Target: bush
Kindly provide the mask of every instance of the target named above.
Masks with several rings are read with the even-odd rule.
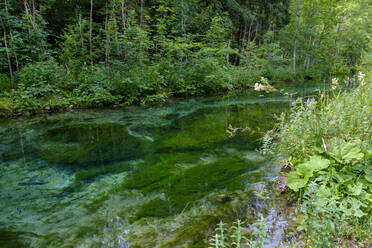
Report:
[[[0,74],[0,92],[5,90],[9,90],[11,87],[11,83],[9,78],[8,75],[1,73]]]
[[[19,74],[19,78],[20,82],[26,86],[37,85],[43,84],[41,85],[54,85],[58,86],[62,85],[65,78],[66,72],[64,68],[59,65],[54,59],[49,59],[51,60],[29,64],[24,67]]]

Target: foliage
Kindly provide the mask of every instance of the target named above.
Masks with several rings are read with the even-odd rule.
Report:
[[[372,109],[372,93],[371,80],[362,73],[352,80],[359,85],[346,93],[340,93],[338,80],[333,80],[333,89],[328,96],[322,93],[316,101],[312,99],[294,108],[287,119],[283,119],[279,128],[277,148],[279,153],[287,155],[286,164],[294,165],[286,176],[288,187],[295,192],[302,202],[301,207],[303,214],[300,229],[305,231],[306,240],[316,247],[329,247],[333,241],[346,233],[352,241],[364,239],[365,243],[372,242],[365,236],[357,234],[363,233],[357,223],[370,230],[371,226],[368,224],[372,215],[370,206],[372,201],[371,167],[372,163],[371,123]],[[346,230],[351,228],[358,230],[353,234]],[[344,83],[349,85],[349,80]]]
[[[228,225],[220,221],[215,230],[214,235],[210,238],[209,243],[209,248],[223,248],[234,247],[238,248],[242,247],[253,248],[263,248],[265,244],[266,244],[264,240],[267,236],[266,226],[265,222],[265,218],[262,217],[254,223],[249,226],[251,230],[248,234],[246,230],[246,223],[238,219],[230,228],[226,227]]]
[[[19,81],[26,86],[40,86],[42,87],[50,85],[61,86],[64,80],[65,70],[53,59],[49,59],[51,60],[28,64],[20,71],[19,76]]]
[[[263,2],[258,1],[184,1],[164,0],[138,2],[111,0],[105,2],[93,0],[91,7],[88,2],[64,1],[45,1],[35,6],[25,1],[8,0],[1,3],[1,28],[4,35],[0,42],[0,73],[9,75],[9,80],[1,79],[1,97],[11,98],[15,103],[1,115],[12,115],[59,111],[72,108],[112,106],[121,106],[134,103],[148,104],[162,102],[171,96],[206,94],[253,87],[263,76],[271,82],[292,82],[299,79],[321,80],[336,75],[341,78],[352,77],[364,51],[368,50],[370,19],[369,3],[362,1],[331,0],[321,1],[272,0]],[[296,72],[292,70],[294,40],[296,43]],[[9,88],[12,84],[21,86],[13,91]]]

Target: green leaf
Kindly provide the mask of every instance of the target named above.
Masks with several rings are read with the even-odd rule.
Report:
[[[320,196],[326,198],[330,198],[332,197],[332,193],[331,189],[323,185],[319,187],[319,192]]]
[[[351,184],[347,186],[348,190],[351,195],[358,196],[362,194],[363,188],[363,184],[359,182],[358,183],[351,185]]]
[[[327,159],[321,158],[323,157],[319,156],[315,155],[317,156],[312,156],[309,161],[305,162],[304,165],[305,165],[314,172],[315,172],[328,168],[330,164],[330,161]]]
[[[369,169],[365,170],[365,178],[368,182],[372,183],[372,169]]]
[[[300,189],[304,187],[305,187],[309,180],[313,175],[314,172],[317,172],[326,168],[330,166],[330,161],[327,159],[325,159],[320,156],[312,156],[309,161],[306,162],[301,164],[297,165],[294,171],[290,172],[287,176],[287,181],[288,187],[296,192]]]
[[[361,160],[364,156],[364,154],[363,154],[358,146],[352,143],[347,143],[346,141],[339,139],[332,139],[329,144],[329,153],[335,158],[345,163],[349,163],[353,161]]]
[[[366,207],[366,205],[362,203],[362,202],[355,198],[348,198],[343,200],[341,205],[340,208],[344,213],[347,216],[354,216],[360,218],[367,214],[363,212],[360,208],[362,207]]]
[[[289,188],[296,192],[300,189],[306,186],[307,183],[309,179],[309,177],[305,177],[302,175],[297,171],[293,171],[289,173],[286,178],[287,182]]]
[[[309,169],[306,165],[302,164],[298,166],[297,166],[295,170],[289,173],[286,178],[287,183],[289,188],[295,191],[296,192],[300,189],[306,186],[310,178],[313,174],[311,169]]]

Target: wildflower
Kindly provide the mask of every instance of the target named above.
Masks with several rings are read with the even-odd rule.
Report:
[[[316,102],[314,98],[307,98],[306,103],[305,101],[305,105],[309,108],[313,108],[311,107],[315,106]]]
[[[365,78],[365,74],[364,74],[361,72],[359,72],[357,78],[358,76],[358,81],[359,81],[361,86],[364,86],[366,83],[364,79]]]
[[[254,90],[256,91],[260,91],[265,90],[265,89],[264,85],[260,84],[261,83],[256,83],[254,86]]]
[[[331,85],[332,90],[338,89],[337,88],[339,85],[338,79],[337,78],[333,78],[332,81],[332,87]]]
[[[359,72],[358,75],[358,79],[359,81],[363,81],[365,76],[366,75],[361,72]]]

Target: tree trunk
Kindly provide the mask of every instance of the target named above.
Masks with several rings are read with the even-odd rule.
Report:
[[[93,0],[91,0],[90,3],[90,15],[89,32],[89,44],[90,58],[92,62],[92,30],[93,14]]]
[[[32,0],[32,17],[33,23],[36,23],[35,16],[35,0]]]
[[[9,12],[8,14],[8,9],[7,0],[4,0],[5,10],[7,19],[8,21]]]
[[[227,66],[229,66],[229,62],[230,58],[229,57],[231,44],[231,40],[229,40],[228,43],[228,51],[226,57],[226,62]]]
[[[186,31],[186,25],[184,15],[184,0],[182,0],[181,5],[181,24],[183,35]]]
[[[12,88],[14,84],[13,74],[13,72],[12,68],[10,55],[8,50],[7,39],[5,29],[4,31],[4,41],[7,57],[8,64],[10,77],[11,83]]]
[[[252,26],[255,18],[254,17],[251,21],[248,34],[248,42],[250,42],[251,38],[251,36]]]
[[[42,2],[39,2],[39,13],[41,17],[43,13],[42,12]]]
[[[124,33],[126,21],[125,10],[125,0],[121,0],[121,11],[122,25],[122,29]]]
[[[78,23],[80,36],[81,48],[82,50],[84,47],[84,42],[82,27],[82,22],[81,24],[82,20],[81,13],[79,13],[78,16]]]
[[[108,15],[107,4],[107,0],[106,2],[106,6],[105,23],[105,28],[106,38],[105,55],[105,61],[107,67],[109,64],[109,53],[110,38],[108,22]]]
[[[297,3],[296,24],[296,28],[294,41],[293,54],[293,73],[296,73],[296,60],[297,44],[298,29],[299,23],[299,19],[301,12],[300,13],[301,2],[298,0]]]
[[[30,21],[29,16],[29,11],[28,7],[27,0],[24,0],[24,5],[26,16]],[[31,32],[29,26],[27,24],[27,26],[28,31],[29,37]]]
[[[8,7],[7,0],[4,0],[5,9],[6,17],[9,27],[10,26],[9,23],[9,16]],[[16,51],[14,55],[15,56],[16,66],[17,72],[19,72],[19,64],[18,59]],[[10,30],[9,32],[10,36],[10,39],[12,42],[13,38],[13,33],[11,29]],[[11,44],[8,45],[11,46]]]
[[[305,71],[307,72],[309,68],[310,63],[310,59],[311,57],[309,53],[307,53],[306,56],[304,64]],[[312,42],[312,35],[310,35],[309,42],[309,46],[311,46]]]
[[[144,19],[143,18],[143,8],[144,0],[140,0],[140,26],[143,30],[144,27],[143,26]]]

